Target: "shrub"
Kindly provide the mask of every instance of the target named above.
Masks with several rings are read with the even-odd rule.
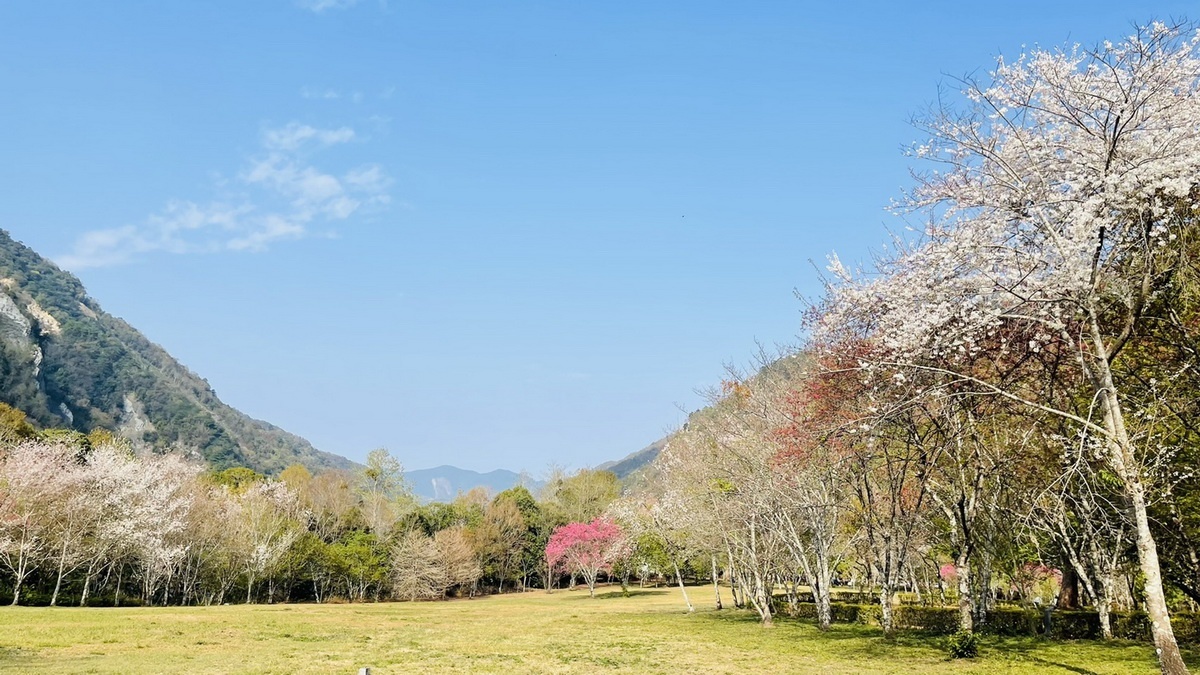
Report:
[[[1056,611],[1051,614],[1049,637],[1062,640],[1095,639],[1102,635],[1098,613],[1093,611]]]
[[[898,627],[910,628],[923,630],[930,633],[944,635],[955,633],[960,627],[958,610],[954,608],[911,606],[900,606],[895,609],[894,618]]]
[[[1193,644],[1200,643],[1200,616],[1194,613],[1176,613],[1171,616],[1173,630],[1178,640],[1188,644]]]
[[[1145,612],[1123,612],[1112,614],[1110,619],[1114,637],[1122,639],[1144,641],[1148,639],[1151,634],[1150,622]],[[1172,617],[1172,624],[1174,628],[1181,618],[1177,615]]]
[[[969,631],[958,631],[951,636],[948,641],[948,650],[949,654],[952,659],[972,659],[978,657],[978,640],[975,634]]]
[[[881,617],[881,610],[878,605],[868,604],[854,604],[832,603],[831,608],[831,618],[834,623],[847,623],[865,625],[879,625]],[[813,610],[815,618],[815,604]]]
[[[1035,636],[1042,633],[1042,622],[1041,615],[1036,611],[1020,609],[998,608],[988,613],[985,622],[979,627],[980,631],[989,634],[1003,636]]]

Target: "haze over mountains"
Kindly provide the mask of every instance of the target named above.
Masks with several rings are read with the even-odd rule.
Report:
[[[476,487],[484,487],[494,494],[501,492],[522,483],[533,492],[541,487],[541,483],[533,480],[526,475],[503,469],[482,473],[446,465],[432,468],[405,472],[405,478],[417,496],[428,501],[451,501],[459,494],[466,492]]]
[[[449,501],[475,487],[485,487],[494,494],[522,484],[535,493],[543,486],[542,482],[531,477],[527,474],[500,469],[485,473],[462,469],[452,466],[444,465],[439,467],[405,472],[405,478],[417,496],[428,501]],[[668,439],[664,438],[619,460],[605,462],[594,468],[611,471],[627,486],[636,485],[651,468],[653,461],[665,446]]]

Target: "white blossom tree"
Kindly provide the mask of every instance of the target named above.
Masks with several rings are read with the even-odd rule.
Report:
[[[930,136],[913,154],[942,164],[939,170],[917,175],[917,186],[901,205],[929,217],[923,239],[876,262],[880,277],[855,279],[835,257],[829,269],[836,275],[819,329],[858,335],[879,347],[878,368],[919,367],[974,384],[979,391],[1072,420],[1080,430],[1103,441],[1106,461],[1120,480],[1129,504],[1155,646],[1163,673],[1186,673],[1169,620],[1157,550],[1147,514],[1148,486],[1142,466],[1152,448],[1129,433],[1129,422],[1147,402],[1131,395],[1121,376],[1121,359],[1136,342],[1158,294],[1171,283],[1176,270],[1194,263],[1181,241],[1194,237],[1200,198],[1200,58],[1196,56],[1197,38],[1177,28],[1156,23],[1117,43],[1106,42],[1094,49],[1036,50],[1012,62],[1000,61],[987,83],[966,82],[967,111],[938,111],[923,122]],[[1035,362],[1018,357],[1046,351],[1072,356],[1075,383],[1092,403],[1082,414],[1007,376],[1013,365]]]
[[[239,506],[236,519],[233,524],[237,534],[242,570],[246,578],[247,590],[246,603],[251,602],[255,583],[270,574],[302,531],[299,519],[299,504],[296,496],[285,483],[277,481],[257,482],[244,492],[235,496]]]
[[[57,514],[53,506],[63,495],[66,482],[63,478],[75,460],[74,451],[66,446],[27,441],[12,448],[0,458],[0,563],[13,575],[14,585],[12,604],[18,605],[23,584],[29,575],[54,557],[53,535]]]

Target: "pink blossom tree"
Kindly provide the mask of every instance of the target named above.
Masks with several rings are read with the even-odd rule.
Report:
[[[597,518],[589,523],[574,522],[557,528],[552,534],[546,547],[546,559],[548,567],[553,570],[568,571],[579,574],[588,585],[590,595],[594,598],[596,581],[600,572],[609,569],[612,562],[620,556],[627,542],[624,532],[615,522],[602,518]]]

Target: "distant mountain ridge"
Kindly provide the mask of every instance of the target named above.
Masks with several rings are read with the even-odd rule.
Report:
[[[664,437],[646,447],[619,460],[607,462],[596,467],[597,470],[607,470],[612,472],[624,482],[645,469],[656,459],[668,442],[669,437]]]
[[[141,451],[177,451],[202,459],[216,469],[242,465],[273,475],[291,464],[300,463],[313,470],[354,467],[349,459],[317,450],[307,440],[249,416],[221,402],[208,383],[124,321],[105,313],[77,279],[0,229],[0,400],[21,410],[43,427],[66,427],[85,431],[104,427],[128,439]]]
[[[493,495],[519,485],[524,485],[534,494],[543,487],[544,483],[532,479],[526,474],[500,469],[484,473],[446,465],[436,467],[405,472],[405,478],[415,495],[425,501],[448,502],[476,487],[486,487]],[[626,488],[632,488],[642,481],[649,472],[654,470],[653,463],[670,439],[665,437],[648,446],[621,459],[606,462],[594,467],[595,470],[612,471]]]
[[[541,483],[509,470],[500,469],[485,473],[445,465],[432,468],[405,472],[405,478],[417,496],[426,501],[448,502],[476,487],[484,487],[496,494],[522,483],[534,493],[541,487]]]

